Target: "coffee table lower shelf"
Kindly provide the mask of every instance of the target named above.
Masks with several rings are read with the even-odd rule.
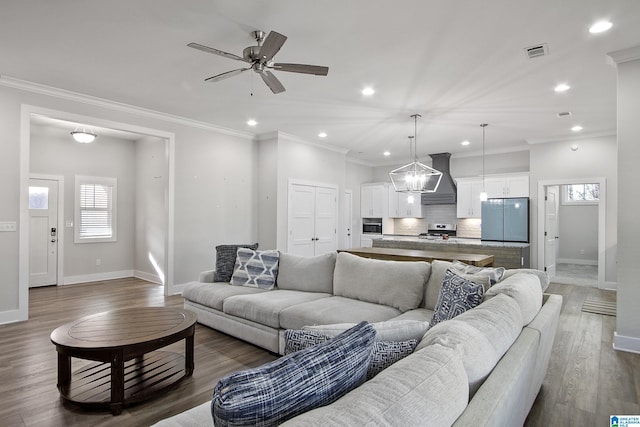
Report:
[[[124,395],[123,404],[137,403],[152,397],[176,385],[182,379],[188,375],[185,369],[185,359],[182,355],[166,351],[153,351],[125,362]],[[91,362],[73,373],[70,385],[60,389],[61,396],[67,401],[86,408],[99,409],[109,408],[115,402],[111,402],[111,363]]]

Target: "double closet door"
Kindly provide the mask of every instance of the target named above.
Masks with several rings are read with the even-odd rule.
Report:
[[[298,184],[290,184],[289,191],[288,252],[299,256],[313,256],[337,250],[337,188]]]

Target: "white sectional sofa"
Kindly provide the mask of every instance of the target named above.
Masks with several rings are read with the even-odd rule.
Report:
[[[444,321],[428,330],[412,354],[401,360],[330,405],[307,412],[288,421],[285,425],[399,425],[514,426],[523,424],[543,381],[551,352],[562,301],[559,295],[542,295],[547,283],[543,274],[510,269],[503,280],[488,289],[483,303],[451,320]],[[276,290],[262,290],[209,282],[213,276],[211,272],[201,274],[200,281],[187,284],[184,291],[185,307],[196,312],[200,323],[260,346],[283,355],[284,331],[311,325],[409,320],[430,321],[437,303],[443,277],[451,263],[443,261],[426,262],[400,262],[365,259],[346,253],[332,254],[311,258],[303,258],[281,253]],[[208,402],[157,424],[164,426],[211,425],[211,407]]]

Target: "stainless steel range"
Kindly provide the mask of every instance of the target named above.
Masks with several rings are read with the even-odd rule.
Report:
[[[426,233],[420,233],[418,236],[419,238],[432,240],[433,239],[447,239],[450,237],[456,237],[457,224],[446,224],[432,223],[428,225],[428,229]]]

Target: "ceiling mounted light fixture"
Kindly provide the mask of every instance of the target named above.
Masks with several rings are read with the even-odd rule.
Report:
[[[362,90],[362,94],[366,96],[370,96],[374,94],[375,94],[375,90],[371,87],[366,87]]]
[[[562,84],[558,84],[554,89],[555,92],[564,92],[570,89],[570,87],[569,85],[565,83],[560,83]]]
[[[480,200],[483,201],[487,201],[488,197],[485,186],[485,128],[489,125],[485,123],[484,123],[480,125],[482,128],[482,179],[483,183],[482,187],[482,191],[480,194]]]
[[[594,24],[589,28],[589,32],[593,34],[600,33],[607,31],[611,28],[612,28],[612,23],[608,21],[599,21]]]
[[[71,134],[75,141],[79,142],[80,143],[90,143],[94,141],[97,136],[94,132],[90,130],[88,131],[84,128],[81,129],[77,128],[75,130],[71,132]]]
[[[410,143],[410,149],[413,158],[413,162],[391,171],[389,175],[394,186],[396,192],[419,193],[431,193],[436,191],[440,183],[443,173],[425,165],[418,161],[417,148],[417,119],[422,116],[419,114],[410,115],[414,120],[414,136],[408,138],[413,139],[413,150]]]

